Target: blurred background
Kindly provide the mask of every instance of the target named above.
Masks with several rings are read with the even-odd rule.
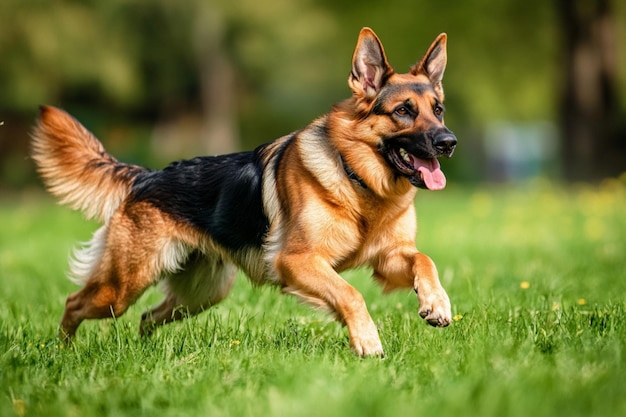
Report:
[[[594,181],[626,172],[626,2],[620,0],[434,1],[385,0],[349,2],[330,0],[1,0],[0,5],[0,190],[8,191],[40,186],[28,154],[28,135],[41,103],[65,108],[100,138],[118,159],[157,168],[174,159],[248,149],[302,127],[351,94],[346,82],[358,33],[362,26],[371,26],[381,38],[390,62],[398,72],[407,72],[440,32],[448,32],[448,66],[444,79],[447,124],[457,135],[459,142],[454,158],[441,162],[451,182],[517,182],[540,176],[565,182]]]

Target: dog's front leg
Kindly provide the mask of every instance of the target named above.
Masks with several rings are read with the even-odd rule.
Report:
[[[437,327],[444,327],[449,325],[451,321],[451,306],[449,298],[446,292],[440,283],[437,270],[435,264],[428,256],[421,253],[414,254],[413,271],[414,280],[413,287],[417,294],[420,305],[419,315],[423,318],[430,324]]]
[[[304,301],[315,306],[325,308],[336,314],[338,320],[347,326],[351,345],[355,352],[361,356],[377,355],[382,356],[384,353],[377,329],[368,311],[362,295],[339,275],[326,260],[319,256],[312,254],[290,254],[277,256],[276,267],[284,286],[283,291],[297,296]]]
[[[411,287],[416,291],[420,306],[419,313],[431,326],[444,327],[449,325],[451,321],[451,305],[448,295],[440,283],[437,270],[433,261],[427,255],[417,252],[414,248],[393,250],[380,260],[375,269],[374,276],[383,286],[386,291],[401,288]]]

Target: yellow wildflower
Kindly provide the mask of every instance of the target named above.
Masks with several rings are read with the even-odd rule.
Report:
[[[13,399],[12,402],[13,408],[15,412],[16,415],[20,416],[20,417],[25,415],[26,409],[26,404],[24,400],[20,399]]]

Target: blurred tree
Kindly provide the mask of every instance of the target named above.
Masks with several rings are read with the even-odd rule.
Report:
[[[444,81],[449,112],[445,119],[461,140],[456,157],[445,164],[457,170],[457,178],[481,179],[481,135],[492,122],[502,120],[518,123],[559,120],[571,129],[564,134],[564,148],[579,130],[602,137],[589,153],[597,162],[599,149],[612,149],[611,158],[623,157],[611,135],[598,133],[612,124],[574,125],[590,118],[583,105],[599,99],[594,111],[619,112],[619,97],[626,96],[626,89],[610,84],[625,78],[623,62],[605,76],[570,80],[563,91],[563,106],[580,99],[572,91],[593,90],[601,96],[579,101],[559,119],[559,81],[578,65],[559,66],[563,45],[572,38],[597,46],[569,47],[565,51],[588,51],[583,70],[607,58],[596,50],[612,48],[606,43],[599,44],[594,34],[612,25],[624,28],[624,2],[573,0],[506,2],[479,0],[468,2],[441,2],[402,0],[346,2],[331,0],[148,0],[1,0],[0,11],[0,122],[0,183],[21,164],[33,169],[25,160],[27,131],[39,103],[46,103],[68,108],[105,139],[113,152],[130,149],[136,163],[159,150],[163,159],[187,157],[199,152],[215,153],[254,146],[300,127],[351,93],[346,85],[351,56],[360,27],[369,25],[378,33],[396,70],[404,72],[418,59],[438,33],[449,33],[449,64]],[[601,9],[608,18],[621,15],[610,23],[588,17]],[[596,166],[577,172],[587,177],[604,166]],[[579,56],[581,52],[566,52],[565,56]]]
[[[199,12],[193,21],[192,38],[198,65],[203,114],[202,120],[201,139],[205,153],[212,154],[221,154],[234,152],[240,149],[238,128],[237,130],[236,70],[229,53],[226,40],[227,32],[227,23],[216,7],[207,4],[199,8]]]
[[[620,129],[619,119],[622,111],[619,100],[619,91],[617,83],[617,52],[616,25],[612,0],[558,0],[558,10],[563,36],[564,50],[563,71],[565,82],[561,98],[562,157],[565,177],[569,180],[587,180],[600,179],[607,176],[614,176],[626,171],[626,132]]]

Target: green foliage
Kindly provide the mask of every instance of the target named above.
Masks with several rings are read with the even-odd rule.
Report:
[[[450,64],[446,79],[457,116],[464,122],[497,118],[542,119],[553,112],[553,86],[558,62],[556,21],[551,3],[542,1],[493,3],[483,0],[469,4],[442,4],[420,1],[359,2],[348,6],[340,2],[286,1],[188,1],[184,2],[123,0],[74,2],[68,1],[6,0],[0,7],[0,14],[5,17],[0,29],[1,78],[10,81],[3,86],[0,105],[4,110],[30,112],[39,104],[66,102],[73,104],[130,110],[176,111],[201,99],[202,54],[215,43],[232,58],[239,80],[243,117],[254,117],[245,100],[262,103],[277,117],[296,119],[288,125],[300,123],[303,111],[307,120],[347,94],[346,80],[357,33],[362,26],[372,26],[382,38],[392,62],[402,72],[418,59],[438,33],[445,31],[450,34]],[[484,18],[483,10],[489,10],[489,19]]]
[[[420,192],[417,201],[420,224],[418,247],[434,259],[453,303],[454,323],[447,329],[432,329],[418,317],[415,296],[411,291],[382,295],[365,270],[350,271],[344,276],[362,292],[379,327],[386,353],[386,359],[359,359],[350,352],[346,332],[338,324],[270,288],[252,288],[242,276],[225,302],[198,317],[160,329],[151,339],[141,339],[136,332],[140,313],[161,298],[156,290],[149,292],[121,319],[83,323],[74,346],[65,347],[54,337],[66,295],[76,288],[64,278],[66,255],[77,240],[87,240],[96,226],[38,196],[28,196],[0,203],[0,416],[95,416],[266,415],[279,416],[394,416],[401,415],[482,416],[614,416],[626,414],[626,360],[626,285],[623,256],[626,251],[625,180],[610,180],[598,187],[581,186],[567,190],[542,181],[516,189],[498,188],[467,190],[454,187],[440,193]]]
[[[32,166],[26,162],[28,131],[39,104],[59,105],[79,116],[89,113],[88,128],[105,127],[96,132],[106,141],[115,134],[128,146],[140,145],[138,164],[161,158],[160,148],[186,149],[187,153],[164,152],[178,159],[206,152],[208,142],[222,139],[202,137],[208,114],[219,113],[219,106],[229,107],[234,120],[233,137],[242,136],[236,145],[248,149],[302,127],[351,93],[346,84],[357,33],[363,25],[373,27],[381,38],[391,63],[402,73],[418,60],[438,32],[449,33],[449,63],[444,80],[447,99],[447,125],[459,136],[460,144],[450,175],[472,181],[486,174],[475,164],[481,153],[481,135],[487,124],[503,119],[513,124],[527,122],[558,122],[558,96],[563,87],[562,36],[555,1],[498,2],[479,0],[472,2],[444,2],[395,0],[350,2],[299,0],[194,0],[179,2],[165,0],[145,1],[138,0],[82,1],[5,0],[0,3],[0,78],[3,82],[0,91],[0,147],[0,185],[19,187],[34,180]],[[226,60],[235,81],[218,104],[207,99],[207,76],[214,73],[210,62]],[[616,94],[626,103],[626,54],[615,54]],[[616,39],[622,39],[626,28],[626,3],[613,0],[611,10],[615,17]],[[149,132],[147,141],[130,134],[137,131]],[[174,131],[164,140],[159,139],[159,132]]]

